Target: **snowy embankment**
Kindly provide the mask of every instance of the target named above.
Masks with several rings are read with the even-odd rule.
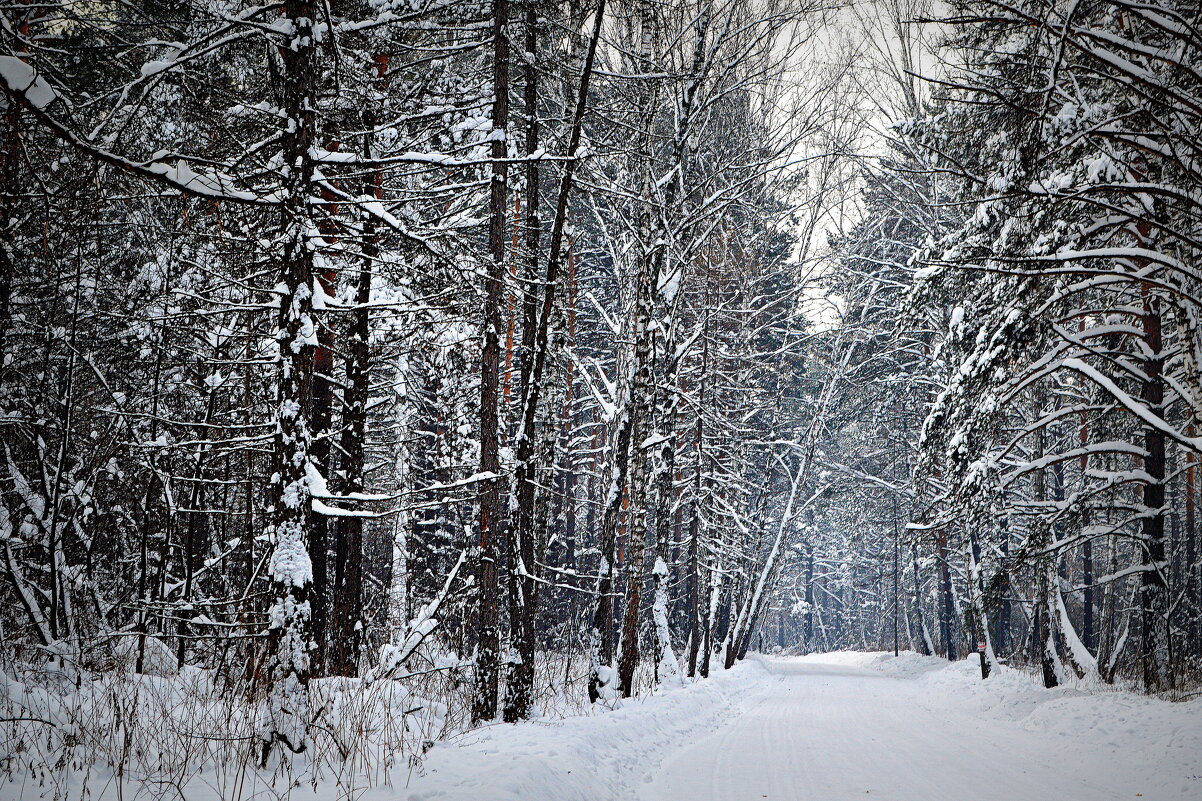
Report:
[[[952,706],[959,712],[977,715],[985,726],[992,722],[1012,723],[1052,744],[1059,744],[1061,758],[1072,759],[1085,748],[1108,764],[1106,775],[1132,790],[1122,795],[1116,785],[1114,798],[1138,797],[1169,801],[1192,801],[1202,798],[1202,695],[1185,702],[1175,703],[1105,685],[1088,688],[1064,687],[1043,689],[1037,678],[1016,670],[996,665],[989,680],[981,681],[977,656],[952,664],[936,658],[906,652],[896,659],[890,654],[825,654],[828,659],[873,669],[892,677],[912,679],[929,692],[923,694],[933,708]],[[1083,796],[1079,801],[1094,801]]]
[[[890,653],[873,654],[845,652],[810,658],[871,669],[895,678],[912,679],[931,691],[927,696],[939,705],[952,704],[960,711],[979,715],[983,721],[1013,721],[1026,730],[1056,735],[1113,748],[1129,755],[1133,763],[1140,762],[1139,754],[1147,754],[1144,763],[1171,765],[1178,756],[1180,766],[1197,774],[1192,797],[1202,799],[1202,695],[1188,702],[1174,703],[1105,685],[1084,689],[1068,686],[1047,690],[1034,677],[1017,670],[995,665],[988,681],[981,681],[976,655],[956,663],[908,652],[896,658]]]
[[[533,721],[515,725],[497,724],[465,733],[452,741],[439,743],[427,754],[419,774],[410,781],[407,801],[606,801],[636,797],[633,789],[649,779],[649,772],[667,756],[740,712],[740,699],[770,676],[758,660],[750,660],[728,671],[715,669],[710,679],[694,682],[688,686],[662,690],[651,697],[626,699],[618,709],[553,721]]]

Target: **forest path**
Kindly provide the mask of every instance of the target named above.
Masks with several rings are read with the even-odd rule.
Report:
[[[1046,690],[1029,674],[1001,667],[983,682],[975,658],[953,662],[911,653],[842,653],[799,657],[750,656],[731,670],[715,669],[707,680],[626,700],[615,709],[600,709],[581,716],[480,727],[433,748],[401,797],[415,801],[952,801],[1202,801],[1202,698],[1177,704],[1113,688]],[[395,791],[381,785],[356,801],[397,801]]]
[[[955,694],[940,693],[937,686],[911,677],[897,678],[840,661],[822,661],[822,657],[760,660],[770,675],[750,685],[740,713],[711,734],[669,756],[647,775],[642,801],[836,801],[879,799],[890,801],[1104,801],[1141,797],[1143,801],[1160,801],[1162,796],[1126,768],[1133,767],[1130,753],[1123,759],[1111,744],[1023,726],[1021,722],[959,708]]]

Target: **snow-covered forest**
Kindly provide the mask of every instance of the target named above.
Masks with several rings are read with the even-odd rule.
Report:
[[[402,798],[412,780],[438,798],[458,775],[445,754],[456,739],[537,731],[541,721],[583,717],[599,736],[649,755],[667,740],[712,725],[742,687],[821,676],[814,663],[888,676],[966,697],[1085,698],[1073,721],[1143,719],[1141,762],[1202,745],[1202,723],[1162,747],[1155,735],[1202,710],[1202,487],[1202,6],[1191,0],[212,0],[8,0],[0,15],[0,798]],[[571,783],[493,785],[482,761],[476,798],[593,798]],[[595,798],[628,799],[633,760],[616,760]],[[884,663],[841,653],[825,664],[762,655],[915,651]],[[1202,798],[1202,779],[1175,776],[1161,799]],[[581,733],[581,773],[614,756]]]

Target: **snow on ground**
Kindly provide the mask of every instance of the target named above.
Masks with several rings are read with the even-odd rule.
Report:
[[[619,708],[557,719],[544,717],[517,725],[495,724],[434,744],[418,766],[394,746],[403,741],[414,716],[399,717],[396,730],[342,769],[305,774],[290,791],[286,777],[273,777],[246,764],[220,763],[220,769],[202,769],[203,755],[217,745],[165,733],[159,747],[184,752],[169,782],[140,782],[133,774],[120,780],[86,764],[86,753],[60,786],[44,777],[17,773],[0,781],[0,801],[67,798],[93,801],[183,798],[187,801],[235,801],[288,798],[294,801],[842,801],[869,799],[888,801],[1202,801],[1202,699],[1175,704],[1109,688],[1045,690],[1029,675],[1002,667],[983,683],[975,657],[955,663],[913,654],[839,653],[800,657],[753,656],[730,671],[716,669],[710,679],[623,702]],[[386,709],[390,704],[366,698],[328,719],[380,730],[368,711]],[[28,754],[2,753],[0,759],[21,764]],[[147,693],[161,680],[142,677]],[[405,699],[391,699],[391,709],[405,708]]]
[[[917,655],[839,653],[797,658],[754,657],[730,672],[716,671],[713,679],[650,698],[631,701],[615,712],[560,721],[494,726],[436,746],[409,787],[407,801],[759,801],[844,801],[869,798],[890,801],[1112,801],[1140,798],[1144,801],[1202,801],[1202,700],[1179,705],[1122,692],[1087,693],[1070,687],[1047,691],[1021,672],[998,667],[988,682],[981,682],[975,657],[955,664]]]
[[[407,801],[594,801],[635,798],[636,789],[647,780],[649,770],[685,745],[718,728],[740,712],[746,692],[761,685],[766,671],[756,662],[741,664],[727,672],[717,668],[710,679],[648,697],[623,700],[617,710],[553,721],[533,721],[517,725],[498,724],[469,732],[455,741],[437,744],[427,755],[420,775],[411,780]]]

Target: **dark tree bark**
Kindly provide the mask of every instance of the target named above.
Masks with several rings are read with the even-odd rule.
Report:
[[[324,324],[317,329],[318,344],[313,353],[312,410],[313,440],[310,450],[310,458],[315,468],[326,478],[332,477],[330,432],[332,428],[334,402],[333,383],[333,350],[335,333],[332,324]],[[329,559],[331,519],[315,511],[312,516],[308,550],[313,572],[313,583],[310,596],[311,622],[315,645],[311,654],[313,675],[325,675],[326,669],[327,649],[329,645],[328,615],[331,596],[329,574]],[[331,268],[319,272],[317,276],[318,284],[327,295],[335,295],[336,275]]]
[[[893,522],[893,552],[892,575],[892,630],[895,656],[899,656],[900,648],[899,621],[900,609],[900,532],[899,527],[900,519],[895,496],[892,500]]]
[[[208,389],[204,419],[204,426],[198,436],[188,504],[190,509],[184,535],[182,560],[184,583],[181,599],[187,608],[180,611],[178,625],[177,662],[181,667],[186,664],[188,636],[191,630],[188,621],[192,614],[196,577],[196,573],[202,568],[205,555],[208,551],[209,517],[203,510],[205,479],[207,431],[216,411],[216,393]],[[139,663],[144,659],[144,637],[139,648]]]
[[[701,578],[700,548],[701,528],[701,495],[703,487],[704,465],[704,419],[699,410],[694,427],[694,445],[696,465],[693,481],[689,526],[688,569],[686,588],[686,603],[688,628],[687,637],[689,645],[687,674],[690,678],[696,675],[699,650],[702,644],[702,611],[699,607]],[[708,313],[703,311],[702,350],[701,367],[698,382],[698,403],[703,409],[707,381],[708,359]]]
[[[1048,575],[1053,572],[1042,562],[1037,565],[1038,575],[1036,583],[1036,597],[1033,604],[1032,631],[1032,645],[1035,650],[1045,688],[1055,688],[1060,682],[1054,657],[1055,640],[1052,634],[1053,619],[1051,613],[1051,605],[1048,600],[1052,590]]]
[[[528,374],[522,379],[523,395],[522,419],[517,441],[517,474],[515,482],[517,515],[515,537],[518,563],[514,568],[517,579],[511,608],[520,661],[513,671],[505,713],[506,720],[516,720],[528,714],[534,675],[534,622],[537,598],[535,544],[537,471],[539,466],[536,422],[549,350],[549,331],[563,253],[568,203],[578,163],[576,159],[587,102],[589,84],[604,12],[603,1],[596,14],[596,22],[583,65],[569,136],[568,153],[574,157],[565,165],[558,192],[541,303],[537,311],[537,321],[531,320],[533,332],[529,345]],[[538,44],[535,12],[532,7],[527,14],[527,49]],[[534,80],[535,64],[529,63],[527,103],[530,107],[536,103],[537,85]],[[532,260],[537,258],[537,214],[535,210],[533,233],[528,241]],[[527,146],[537,148],[537,125],[532,116],[531,129],[527,133]],[[536,170],[528,179],[538,183]],[[536,205],[533,198],[527,209]]]
[[[1093,542],[1092,536],[1086,536],[1082,545],[1082,567],[1083,599],[1082,642],[1092,653],[1096,653],[1096,641],[1094,613],[1095,609]],[[1083,412],[1080,417],[1079,442],[1083,452],[1089,442],[1089,428],[1087,414]],[[1082,510],[1081,527],[1087,530],[1090,523],[1090,517],[1088,505]],[[1082,455],[1080,459],[1081,474],[1085,475],[1089,467],[1089,455]],[[1083,317],[1079,323],[1079,331],[1085,331],[1085,321]]]
[[[1184,587],[1186,602],[1186,611],[1189,616],[1186,625],[1186,632],[1195,654],[1202,645],[1199,618],[1202,613],[1202,601],[1199,597],[1199,575],[1196,512],[1195,504],[1197,491],[1196,476],[1197,455],[1191,451],[1186,453],[1185,488],[1185,508],[1183,537],[1185,544],[1185,578]],[[1196,434],[1192,425],[1187,428],[1187,433],[1190,437]]]
[[[947,545],[947,530],[941,529],[935,533],[936,552],[940,589],[939,621],[942,641],[947,659],[955,662],[958,658],[958,651],[955,636],[955,624],[956,620],[953,591]]]
[[[539,162],[531,158],[526,164],[525,187],[527,198],[525,228],[526,270],[523,285],[522,324],[519,395],[523,400],[521,428],[518,437],[518,464],[515,488],[518,504],[516,524],[508,540],[510,551],[510,619],[512,650],[518,658],[510,665],[502,719],[510,723],[528,716],[534,682],[535,630],[539,588],[536,577],[534,521],[537,490],[535,475],[538,465],[532,463],[528,470],[522,460],[536,461],[538,431],[533,420],[527,426],[526,405],[532,387],[537,319],[536,287],[538,278],[540,228],[539,211]],[[528,3],[525,14],[525,49],[524,102],[527,119],[525,135],[525,153],[529,156],[537,151],[539,141],[537,56],[539,44],[538,13],[534,3]]]
[[[1095,603],[1093,543],[1091,537],[1086,537],[1082,546],[1082,582],[1084,586],[1082,601],[1083,608],[1082,615],[1082,642],[1092,653],[1096,651]],[[1083,517],[1083,523],[1088,524],[1089,517],[1086,513]]]
[[[806,606],[803,618],[803,638],[804,650],[808,653],[814,650],[814,620],[814,564],[813,545],[808,545],[806,553],[805,586],[804,595]]]
[[[1000,657],[1009,647],[1009,634],[1012,612],[1012,602],[1011,598],[1012,588],[1008,559],[1009,551],[1009,537],[1007,524],[1004,519],[1002,525],[1003,536],[1001,544],[1002,557],[999,575],[995,581],[997,592],[1000,596],[998,607],[998,613],[994,625],[993,645],[995,654]]]
[[[1144,469],[1148,476],[1143,488],[1143,502],[1144,510],[1140,543],[1143,550],[1143,568],[1140,585],[1142,636],[1141,658],[1145,691],[1152,693],[1172,685],[1169,666],[1168,591],[1165,576],[1165,434],[1156,428],[1147,425],[1144,429]],[[1141,399],[1153,414],[1164,415],[1163,346],[1159,303],[1145,282],[1142,321],[1146,356],[1142,364],[1144,379],[1141,390]]]
[[[294,165],[285,176],[283,215],[284,246],[280,268],[281,295],[277,315],[277,337],[279,346],[277,402],[270,532],[275,551],[268,567],[275,604],[271,612],[270,651],[272,655],[270,721],[261,758],[265,765],[274,743],[279,742],[294,751],[305,750],[308,719],[307,685],[311,674],[309,655],[312,641],[309,608],[313,569],[308,557],[308,539],[312,525],[311,498],[307,471],[311,462],[314,354],[317,345],[312,298],[313,276],[313,250],[310,238],[310,190],[315,169],[312,159],[317,91],[313,22],[319,15],[311,0],[285,0],[283,15],[294,29],[289,41],[277,48],[284,66],[282,77],[282,103],[286,118],[295,122],[281,136],[283,164]]]
[[[0,388],[7,387],[9,367],[3,355],[8,353],[8,336],[11,329],[11,307],[12,289],[17,255],[15,251],[17,217],[16,210],[16,195],[21,184],[20,179],[21,117],[23,107],[10,99],[3,115],[3,145],[0,151],[0,186],[5,187],[0,193]]]
[[[313,353],[313,440],[311,448],[311,463],[327,480],[334,477],[332,434],[334,429],[335,385],[334,353],[337,343],[337,333],[333,319],[316,320],[318,344]],[[333,590],[329,558],[331,547],[331,531],[338,521],[314,511],[309,544],[309,553],[313,571],[313,585],[310,599],[314,642],[312,665],[314,675],[325,675],[328,670],[327,659],[332,640],[329,623]],[[323,186],[320,190],[324,215],[318,224],[324,244],[329,247],[335,246],[341,233],[335,219],[339,206],[331,189]],[[337,274],[332,262],[327,262],[325,268],[316,273],[317,285],[326,296],[336,296]],[[333,152],[341,150],[341,142],[333,126],[327,125],[323,135],[325,149]],[[334,488],[338,482],[330,481],[330,486]]]
[[[355,305],[348,333],[342,431],[340,447],[343,468],[340,490],[347,495],[364,492],[366,488],[366,434],[371,358],[369,342],[371,322],[369,306],[374,263],[379,254],[379,238],[374,217],[367,215],[363,222],[363,252],[356,284]],[[330,674],[356,676],[363,640],[363,538],[364,518],[356,516],[338,518],[334,546],[334,589],[330,623],[330,645],[327,659]],[[387,89],[390,60],[386,54],[378,54],[374,59],[377,86],[382,90]],[[364,119],[364,129],[369,132],[364,138],[363,154],[370,157],[374,146],[371,133],[377,124],[374,107],[369,106]],[[379,200],[383,195],[383,173],[376,169],[366,178],[364,190]]]
[[[363,537],[364,517],[345,516],[337,519],[335,530],[333,599],[329,624],[330,641],[327,654],[327,669],[333,675],[356,676],[363,640],[362,590],[363,582]],[[343,430],[340,446],[343,453],[344,467],[340,489],[348,495],[365,492],[366,413],[369,375],[369,312],[366,306],[370,298],[371,270],[367,256],[357,283],[355,300],[359,307],[353,313],[349,335],[347,362],[347,382]],[[372,223],[365,226],[370,237]]]
[[[476,661],[476,691],[472,711],[473,722],[495,718],[498,698],[499,621],[498,540],[503,531],[504,482],[501,476],[499,417],[500,391],[500,333],[503,326],[505,284],[507,165],[508,100],[509,82],[508,0],[493,0],[493,98],[492,118],[489,246],[490,260],[485,290],[480,393],[480,472],[494,476],[483,483],[480,495],[478,578],[478,635]]]
[[[922,581],[918,558],[917,544],[911,541],[911,562],[914,581],[914,610],[918,628],[919,640],[918,639],[920,653],[924,655],[932,655],[932,644],[929,637],[923,611],[922,594]]]

